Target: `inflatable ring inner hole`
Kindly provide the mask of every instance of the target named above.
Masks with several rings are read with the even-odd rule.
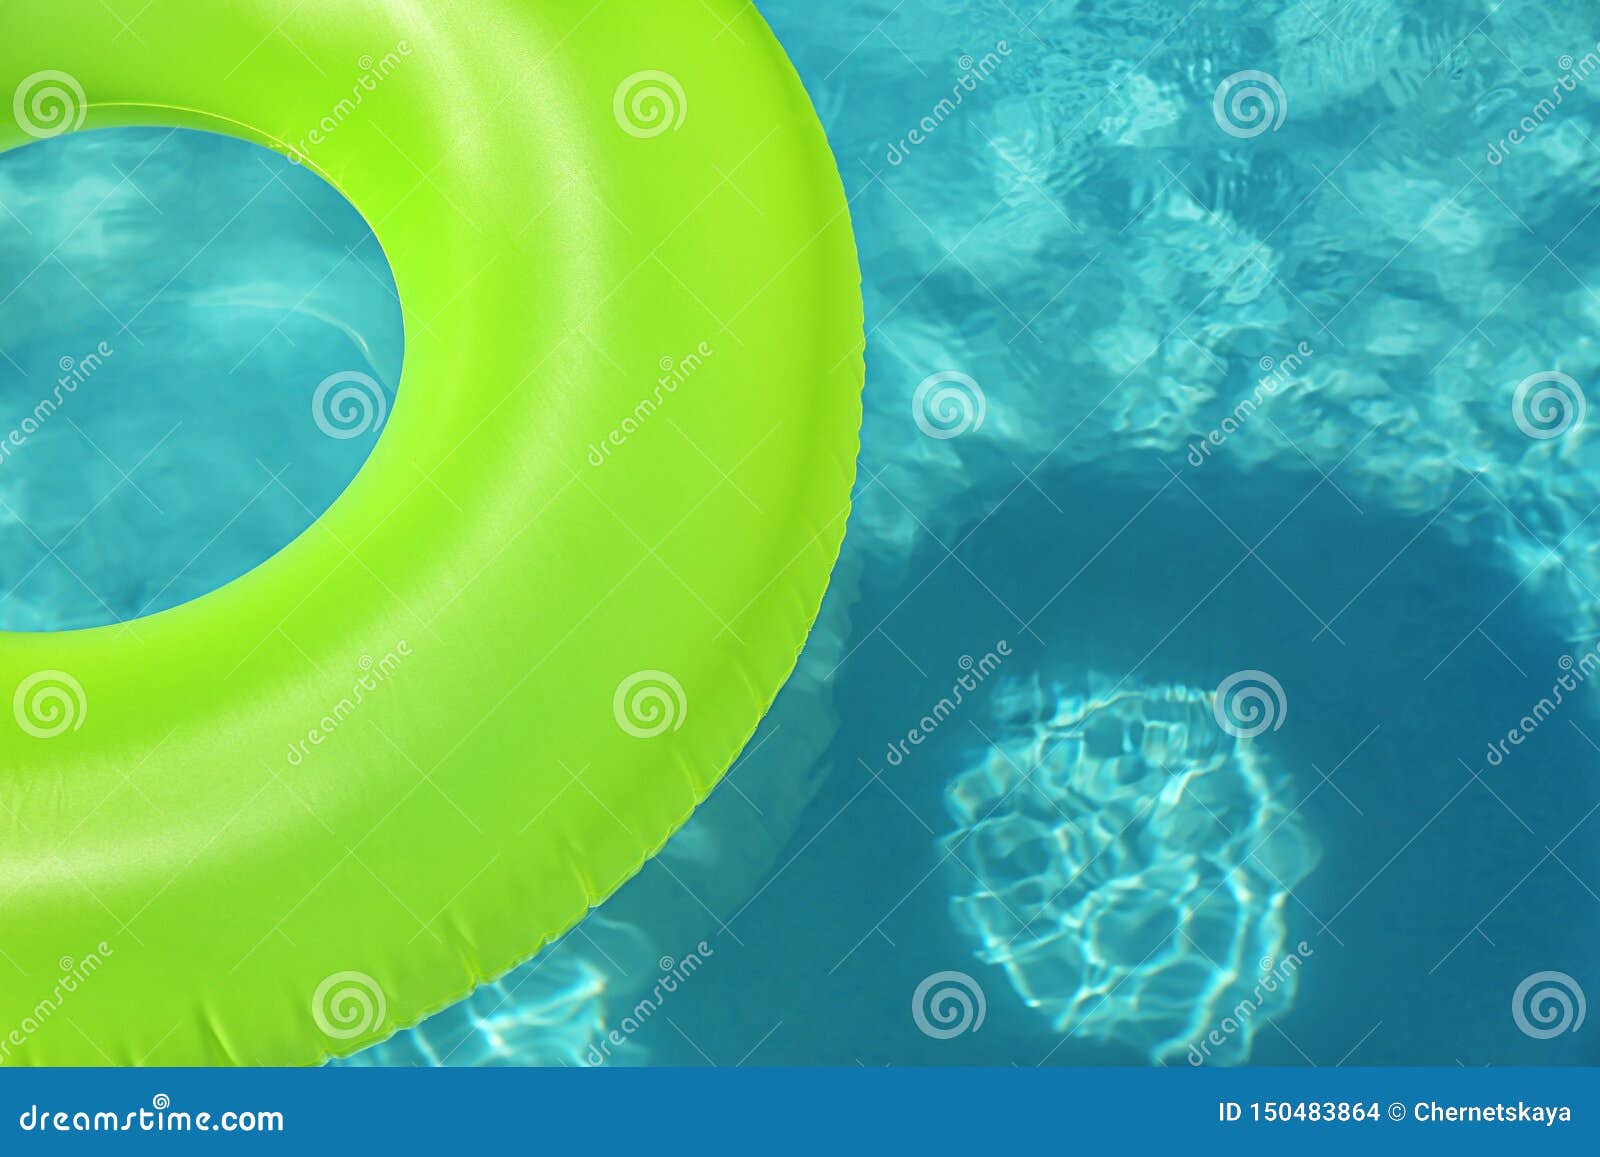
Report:
[[[0,188],[18,189],[0,223],[8,256],[1,277],[0,330],[13,335],[0,366],[0,489],[10,564],[0,576],[0,631],[73,630],[135,620],[202,597],[259,566],[313,526],[366,464],[398,399],[405,332],[394,273],[371,225],[329,175],[290,159],[287,148],[245,125],[194,112],[122,105],[127,123],[36,141],[0,155]]]

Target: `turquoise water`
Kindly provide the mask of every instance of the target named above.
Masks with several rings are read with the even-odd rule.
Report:
[[[0,165],[0,477],[0,628],[23,630],[84,627],[133,619],[189,601],[252,568],[286,545],[342,492],[374,445],[401,369],[402,325],[392,273],[371,231],[339,193],[263,148],[211,134],[142,129],[83,133],[15,150]],[[323,380],[356,374],[355,394],[340,401],[341,384],[317,394]]]
[[[831,7],[771,0],[760,5],[800,68],[835,146],[862,248],[870,341],[861,478],[845,554],[799,672],[735,769],[662,857],[569,937],[504,980],[352,1063],[495,1064],[1556,1064],[1600,1061],[1575,1001],[1600,992],[1600,704],[1585,683],[1598,658],[1600,461],[1585,397],[1598,380],[1600,32],[1587,14],[1528,3],[1129,3],[869,0]],[[346,484],[371,443],[327,438],[310,419],[310,394],[329,373],[360,370],[392,390],[400,345],[391,284],[352,211],[314,201],[299,172],[201,140],[117,134],[91,144],[112,168],[83,191],[85,157],[0,161],[0,240],[0,293],[48,252],[65,189],[92,208],[120,171],[187,206],[205,166],[208,209],[141,216],[147,252],[188,254],[169,232],[204,212],[219,227],[261,188],[259,227],[228,233],[246,259],[184,274],[169,329],[142,332],[118,396],[142,433],[107,454],[167,513],[158,518],[128,484],[65,545],[81,583],[6,523],[7,626],[123,616],[190,597],[269,555]],[[119,328],[139,302],[107,300],[109,320],[47,261],[52,288],[0,305],[0,396],[8,405]],[[120,478],[74,430],[0,464],[0,497],[35,520],[63,469]],[[269,489],[166,590],[162,586],[268,478],[294,462],[296,504]],[[102,262],[134,240],[84,229],[75,244]],[[147,466],[134,469],[172,410],[184,422]],[[53,521],[68,530],[99,494],[89,487]],[[332,269],[331,308],[296,308]],[[144,545],[162,526],[175,546],[156,557]]]

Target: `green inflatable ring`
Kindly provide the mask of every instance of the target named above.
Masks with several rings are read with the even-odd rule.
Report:
[[[0,1064],[301,1064],[354,1051],[430,1014],[531,956],[642,867],[732,763],[796,662],[844,534],[860,419],[862,304],[847,205],[821,129],[787,58],[747,0],[473,0],[448,7],[362,0],[111,3],[63,0],[8,10],[0,82],[16,99],[0,113],[0,149],[78,128],[150,124],[226,131],[296,157],[341,189],[371,222],[397,276],[408,334],[402,389],[371,459],[335,506],[278,556],[217,592],[147,620],[81,632],[0,637],[0,862]]]

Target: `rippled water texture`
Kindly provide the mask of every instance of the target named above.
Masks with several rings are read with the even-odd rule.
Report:
[[[1218,727],[1208,693],[1188,688],[1120,688],[1102,698],[1076,696],[1035,681],[997,691],[986,733],[995,741],[984,762],[951,782],[947,802],[956,826],[946,845],[962,866],[953,907],[957,922],[979,940],[984,961],[1002,966],[1023,1001],[1048,1015],[1057,1031],[1138,1045],[1158,1064],[1180,1059],[1243,1004],[1250,1014],[1204,1055],[1222,1063],[1245,1060],[1255,1033],[1292,1005],[1296,973],[1312,948],[1287,943],[1289,891],[1315,866],[1319,853],[1297,819],[1291,782],[1262,758],[1253,744]]]
[[[1596,27],[1584,12],[1533,4],[869,2],[830,9],[772,0],[762,5],[806,78],[840,160],[862,248],[870,334],[864,469],[834,613],[813,642],[844,657],[816,665],[841,718],[821,784],[772,870],[717,913],[720,981],[673,998],[673,1025],[629,1038],[664,1060],[1194,1063],[1187,1049],[1248,997],[1257,1016],[1204,1050],[1201,1063],[1557,1063],[1600,1058],[1576,1033],[1535,1041],[1510,1012],[1518,981],[1549,968],[1581,977],[1597,941],[1594,694],[1569,691],[1562,717],[1497,765],[1485,755],[1595,644],[1594,441],[1565,382],[1595,382],[1597,122]],[[1197,715],[1162,754],[1088,762],[1042,751],[1034,729],[1084,711],[1086,694],[1136,716],[1177,697]],[[1258,668],[1283,687],[1276,724],[1224,750],[1192,698]],[[732,820],[697,817],[683,839],[726,847],[759,812],[759,788],[793,772],[774,749],[803,726],[787,720],[733,772]],[[987,1015],[976,1031],[930,1038],[907,1007],[929,977],[965,972]],[[1008,814],[1030,816],[1031,859],[994,859],[979,832]],[[619,960],[603,1016],[611,1024],[650,978],[648,961]],[[1002,674],[946,703],[1000,638],[1013,644]],[[1131,760],[1132,779],[1083,794],[1074,778]],[[1004,719],[1007,686],[1026,688],[1034,721],[1019,730]],[[1509,151],[1498,143],[1527,116],[1541,122]],[[997,896],[1023,884],[1025,903],[1006,913]],[[1168,807],[1168,823],[1138,817],[1144,801]]]
[[[239,575],[285,546],[341,493],[374,445],[381,423],[340,425],[337,384],[316,404],[318,386],[332,375],[354,374],[386,410],[399,374],[403,340],[393,276],[369,229],[349,203],[317,177],[258,146],[211,134],[143,129],[91,132],[33,144],[0,158],[0,477],[0,627],[17,630],[84,627],[136,618],[188,601]]]
[[[1545,969],[1591,978],[1600,877],[1593,692],[1568,689],[1559,719],[1497,762],[1487,748],[1595,662],[1597,451],[1576,410],[1596,378],[1599,30],[1585,13],[1535,4],[1257,3],[873,2],[830,8],[773,0],[761,5],[801,70],[830,134],[850,194],[864,266],[870,337],[862,477],[844,561],[804,669],[723,791],[609,912],[649,934],[654,947],[625,954],[576,934],[559,947],[611,978],[592,998],[602,1024],[621,1024],[656,978],[653,954],[711,934],[716,977],[682,991],[605,1063],[1558,1063],[1600,1059],[1579,1034],[1531,1038],[1511,1010],[1519,981]],[[589,989],[535,964],[515,977],[497,1015]],[[1217,729],[1214,691],[1260,673],[1266,698],[1232,700],[1248,738]],[[459,1017],[416,1034],[483,1060],[482,1033]],[[753,829],[784,844],[774,859],[740,854]],[[821,763],[785,748],[800,737],[825,747]],[[680,903],[668,918],[643,898],[650,887]],[[562,1060],[526,1045],[493,1060]],[[1501,144],[1525,116],[1540,120],[1518,145]]]

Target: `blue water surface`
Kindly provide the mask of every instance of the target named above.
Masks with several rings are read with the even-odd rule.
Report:
[[[1600,1062],[1584,994],[1600,994],[1600,703],[1585,682],[1600,663],[1600,463],[1586,396],[1599,381],[1600,25],[1583,9],[1526,2],[945,0],[760,3],[805,81],[836,150],[861,246],[869,331],[861,476],[843,558],[799,671],[727,780],[660,857],[566,939],[461,1004],[353,1059],[353,1064],[1567,1064]],[[0,467],[1,625],[19,628],[118,620],[197,595],[266,558],[339,494],[377,433],[330,438],[313,418],[312,395],[330,373],[361,372],[392,392],[402,343],[388,272],[355,212],[284,163],[208,137],[118,131],[35,146],[0,162],[0,293],[1,395],[3,428],[102,339],[116,348],[79,392],[103,391],[110,414],[73,402]],[[182,263],[212,231],[249,260]]]
[[[186,602],[244,573],[286,545],[341,493],[375,444],[399,373],[404,344],[393,275],[371,231],[351,205],[330,186],[260,146],[213,134],[165,129],[118,129],[76,134],[17,148],[0,164],[0,491],[0,628],[37,631],[129,621]]]

